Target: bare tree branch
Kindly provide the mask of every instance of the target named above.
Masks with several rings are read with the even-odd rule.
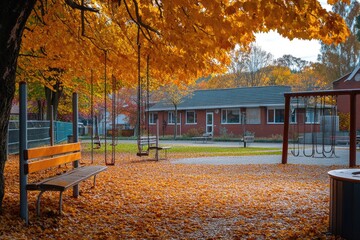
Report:
[[[65,3],[71,7],[71,8],[85,11],[95,12],[99,12],[99,10],[97,9],[85,6],[83,6],[75,2],[73,1],[75,0],[65,0]]]

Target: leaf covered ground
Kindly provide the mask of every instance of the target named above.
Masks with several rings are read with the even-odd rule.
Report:
[[[58,216],[58,193],[46,192],[42,198],[41,217],[36,217],[35,208],[37,192],[28,192],[30,223],[27,227],[19,217],[19,195],[18,156],[11,156],[7,163],[5,171],[6,185],[6,194],[4,200],[4,210],[0,220],[0,239],[333,239],[328,234],[329,196],[329,179],[327,172],[335,167],[295,165],[189,165],[173,164],[169,161],[145,161],[131,154],[118,153],[115,166],[109,166],[108,170],[98,175],[96,188],[92,188],[92,180],[81,183],[80,198],[71,197],[72,191],[68,190],[64,193],[63,206],[64,215]],[[95,164],[104,164],[103,154],[96,153]],[[90,164],[90,155],[85,153],[83,163]]]

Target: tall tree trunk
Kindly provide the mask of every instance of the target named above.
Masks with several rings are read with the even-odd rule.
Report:
[[[44,120],[44,105],[41,99],[37,99],[38,111],[38,116],[37,120]]]
[[[177,132],[178,119],[178,115],[177,106],[175,103],[174,107],[175,105],[175,111],[174,115],[175,119],[175,124],[174,135],[174,139],[176,140],[178,133],[177,134],[178,130]]]
[[[53,91],[49,88],[45,86],[44,89],[45,87],[46,106],[46,120],[50,120],[51,110],[51,106],[53,106],[53,119],[56,120],[57,118],[58,107],[60,98],[62,94],[62,90],[60,86],[60,84],[57,80],[57,82],[53,87],[55,91]]]
[[[36,0],[1,0],[0,3],[0,137],[0,211],[2,210],[2,206],[5,190],[4,169],[7,158],[7,143],[8,127],[11,107],[15,92],[15,83],[17,60],[19,53],[21,42],[21,40],[25,24],[35,4]]]

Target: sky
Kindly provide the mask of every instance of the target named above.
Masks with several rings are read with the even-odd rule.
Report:
[[[281,37],[278,33],[272,31],[268,33],[262,33],[256,34],[256,44],[261,47],[261,49],[272,54],[275,59],[287,54],[300,58],[304,60],[315,62],[317,61],[317,57],[320,52],[320,42],[317,40],[310,40],[312,41],[295,39],[291,41],[289,39]],[[331,10],[331,6],[326,3],[326,0],[319,0],[323,7],[329,11]]]

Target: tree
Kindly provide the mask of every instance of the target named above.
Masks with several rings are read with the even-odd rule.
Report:
[[[293,72],[299,72],[303,70],[304,68],[305,67],[309,65],[309,62],[300,58],[295,57],[291,55],[283,55],[282,57],[275,60],[275,65],[286,67],[288,67]]]
[[[246,87],[254,86],[258,86],[262,84],[262,79],[265,77],[267,68],[272,62],[273,58],[271,54],[264,51],[258,46],[252,44],[249,51],[238,50],[233,53],[233,59],[231,67],[231,71],[236,74],[236,81],[238,82],[238,86],[248,86]]]
[[[355,27],[357,28],[356,37],[357,35],[357,39],[360,43],[360,16],[359,14],[356,18],[356,23]]]
[[[182,84],[182,85],[177,84],[173,83],[175,84],[168,85],[165,87],[163,87],[164,92],[167,99],[168,100],[174,105],[174,139],[178,138],[177,137],[178,125],[178,105],[182,102],[183,102],[185,97],[187,98],[191,98],[194,90],[193,86],[186,85]]]
[[[287,85],[291,86],[292,73],[289,67],[283,66],[269,66],[266,71],[267,73],[265,77],[263,78],[262,83],[264,85],[270,85],[268,86],[275,85]]]
[[[333,11],[338,14],[342,16],[345,20],[348,26],[351,31],[350,35],[344,43],[327,45],[324,43],[321,44],[321,53],[319,57],[320,62],[324,64],[326,68],[325,74],[328,81],[333,81],[348,73],[352,71],[355,66],[359,63],[360,55],[360,42],[356,40],[356,35],[355,18],[359,15],[360,11],[360,3],[356,0],[352,0],[350,5],[340,2],[339,2],[333,6]]]
[[[162,81],[162,75],[176,75],[179,80],[187,84],[189,76],[198,77],[225,70],[224,63],[229,63],[228,51],[238,44],[245,46],[255,40],[254,32],[277,30],[281,35],[289,38],[318,39],[330,44],[344,41],[350,32],[339,15],[324,10],[318,1],[311,0],[299,1],[285,1],[277,2],[265,0],[231,1],[216,0],[212,1],[174,1],[146,1],[142,0],[94,1],[92,5],[101,8],[101,14],[85,14],[85,10],[98,13],[98,10],[77,3],[73,0],[58,1],[12,0],[3,0],[0,4],[0,135],[7,136],[7,131],[11,102],[14,96],[16,69],[25,24],[37,2],[39,9],[33,13],[44,17],[50,19],[46,24],[63,24],[60,28],[54,28],[53,31],[59,31],[58,41],[54,42],[61,54],[46,59],[57,65],[58,61],[64,66],[56,66],[65,71],[68,76],[89,75],[85,69],[92,65],[82,65],[86,61],[76,64],[72,61],[77,58],[75,51],[60,51],[66,46],[72,46],[72,50],[80,49],[89,53],[80,55],[90,63],[103,63],[117,56],[124,61],[122,67],[127,71],[120,71],[119,64],[108,70],[129,85],[134,84],[134,78],[131,78],[134,67],[134,42],[138,29],[145,40],[143,43],[143,58],[150,54],[157,67],[153,69],[153,76],[159,76],[158,81]],[[4,190],[3,172],[6,159],[6,136],[0,142],[0,207],[1,209]],[[37,34],[34,41],[44,42],[45,36]],[[63,84],[76,88],[69,77]],[[61,28],[66,29],[74,38],[62,34]],[[82,48],[83,44],[87,47],[90,41],[96,48]],[[31,60],[36,64],[40,59],[37,55]],[[83,34],[85,26],[91,28]],[[38,54],[40,47],[33,50]],[[79,23],[77,29],[72,23]],[[82,13],[71,9],[81,9]],[[35,28],[28,28],[36,33]],[[73,72],[74,68],[81,72]],[[46,53],[52,48],[46,48]],[[336,0],[330,2],[336,4]],[[49,8],[54,4],[55,8]]]

